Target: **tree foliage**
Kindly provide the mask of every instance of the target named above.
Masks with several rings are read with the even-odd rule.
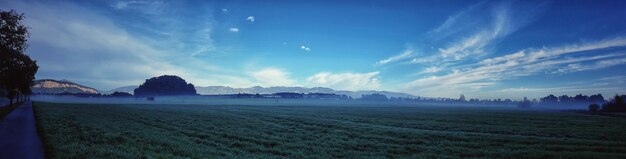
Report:
[[[534,102],[533,102],[526,97],[524,97],[522,101],[519,102],[517,106],[521,108],[528,108],[532,106]]]
[[[19,14],[13,10],[8,11],[0,11],[0,88],[6,92],[6,96],[11,100],[10,104],[13,104],[13,98],[17,96],[20,101],[20,95],[28,95],[32,93],[30,87],[33,83],[38,67],[35,61],[25,54],[24,53],[27,47],[27,39],[29,36],[28,27],[21,23],[24,18],[23,14]]]
[[[135,96],[145,97],[148,96],[165,96],[188,95],[197,95],[196,91],[193,84],[188,83],[183,79],[177,76],[169,75],[165,75],[163,76],[155,77],[148,79],[142,84],[137,88],[134,91]]]
[[[602,111],[607,112],[626,112],[626,103],[624,103],[623,97],[618,95],[616,95],[612,100],[602,105]]]

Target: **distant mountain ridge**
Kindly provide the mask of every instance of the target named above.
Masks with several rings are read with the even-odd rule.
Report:
[[[257,94],[270,94],[283,92],[304,93],[330,93],[334,94],[347,95],[353,98],[359,98],[365,94],[382,94],[388,97],[403,98],[416,98],[416,96],[405,93],[385,91],[348,91],[336,90],[324,87],[314,87],[310,88],[304,87],[291,87],[281,86],[265,87],[257,86],[246,88],[236,88],[225,86],[205,86],[207,87],[196,86],[195,88],[198,94],[203,95],[234,94],[242,93]],[[40,80],[35,80],[35,85],[32,87],[33,93],[44,94],[71,93],[82,93],[95,94],[99,93],[104,94],[110,94],[114,92],[124,92],[132,94],[134,93],[133,91],[139,86],[125,86],[106,91],[102,90],[97,90],[93,88],[65,80],[42,79]]]
[[[40,79],[42,80],[35,80],[34,83],[35,84],[31,87],[34,94],[47,94],[68,93],[78,93],[97,94],[98,92],[96,89],[78,84],[65,80]]]
[[[198,94],[203,95],[233,94],[241,93],[260,94],[270,94],[282,92],[307,93],[326,93],[341,94],[350,96],[353,98],[360,98],[364,94],[373,94],[375,93],[382,94],[388,97],[392,97],[399,98],[397,97],[408,98],[415,98],[416,96],[404,93],[384,91],[341,91],[323,87],[314,87],[310,88],[304,87],[287,87],[283,86],[265,87],[257,86],[246,88],[236,88],[225,86],[209,86],[205,87],[197,86],[195,88]],[[127,86],[105,91],[100,92],[104,94],[109,94],[116,91],[123,92],[131,93],[132,95],[134,89],[139,86]]]

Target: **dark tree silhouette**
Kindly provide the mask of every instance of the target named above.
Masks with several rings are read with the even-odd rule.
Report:
[[[527,97],[524,97],[522,101],[519,102],[517,106],[521,108],[528,108],[532,106],[533,102],[527,99]]]
[[[573,98],[570,97],[566,95],[561,95],[563,96],[559,96],[559,102],[562,103],[568,103],[573,101]]]
[[[589,101],[589,97],[585,95],[579,94],[577,95],[573,98],[574,102],[579,103],[588,103]]]
[[[133,97],[133,95],[129,93],[125,92],[123,92],[115,91],[115,92],[109,95],[109,96],[114,97]]]
[[[607,112],[626,112],[626,103],[624,103],[622,96],[616,95],[615,96],[612,101],[610,101],[602,105],[602,111]]]
[[[23,14],[19,14],[13,10],[8,11],[0,11],[0,89],[6,91],[6,95],[10,100],[10,105],[13,105],[13,98],[17,97],[18,102],[25,98],[24,95],[28,95],[32,92],[30,87],[33,83],[34,77],[38,69],[36,62],[26,55],[24,54],[25,50],[28,46],[26,42],[29,34],[27,26],[23,25],[22,21],[24,18]]]
[[[543,98],[540,98],[540,101],[544,103],[557,103],[559,99],[560,98],[558,98],[555,96],[551,94]]]
[[[601,94],[596,94],[598,95],[591,95],[589,98],[589,102],[592,103],[597,104],[601,104],[606,102],[604,98]]]
[[[167,96],[190,95],[197,95],[194,85],[188,83],[183,79],[177,76],[169,75],[165,75],[163,76],[155,77],[148,79],[144,83],[134,90],[135,96],[143,97],[154,96]]]
[[[597,112],[600,108],[601,107],[597,104],[590,104],[589,107],[589,111],[593,112]]]

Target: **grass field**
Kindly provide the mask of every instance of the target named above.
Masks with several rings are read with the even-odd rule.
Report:
[[[626,158],[626,118],[568,112],[525,110],[505,108],[419,107],[358,107],[236,106],[109,104],[62,104],[37,102],[35,109],[48,154],[51,158]]]

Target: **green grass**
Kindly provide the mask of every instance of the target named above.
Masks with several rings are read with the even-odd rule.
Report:
[[[78,104],[37,103],[35,109],[48,154],[51,158],[626,158],[626,118],[568,112],[524,110],[497,108],[429,107],[345,107],[245,106],[164,105]]]

